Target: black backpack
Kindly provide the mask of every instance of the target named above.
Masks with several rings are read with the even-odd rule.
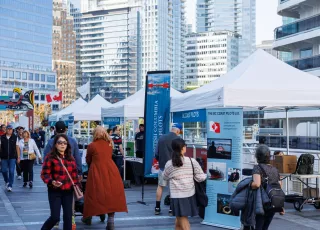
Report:
[[[260,168],[263,174],[261,183],[270,200],[270,202],[266,204],[265,204],[264,208],[266,211],[281,212],[283,211],[285,200],[285,194],[281,188],[280,184],[278,183],[279,182],[270,184],[268,178],[268,177],[265,171],[261,165],[259,165]]]
[[[310,154],[302,154],[299,158],[298,160],[296,169],[295,174],[307,175],[312,174],[313,174],[314,164],[314,156]]]

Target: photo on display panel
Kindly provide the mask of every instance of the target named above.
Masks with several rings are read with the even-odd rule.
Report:
[[[207,143],[209,147],[208,146],[207,158],[216,159],[222,159],[231,160],[232,156],[232,151],[231,153],[232,147],[232,139],[228,139],[212,138],[208,138],[208,143]]]
[[[237,186],[240,181],[241,175],[241,170],[237,168],[228,168],[228,192],[233,193],[235,190]]]
[[[226,215],[239,216],[232,212],[232,211],[229,205],[230,200],[231,196],[232,195],[220,194],[218,192],[217,197],[217,213]]]
[[[208,162],[207,165],[207,172],[208,180],[225,181],[226,181],[226,163],[220,162]]]

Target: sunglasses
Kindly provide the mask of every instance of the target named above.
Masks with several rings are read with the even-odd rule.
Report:
[[[69,143],[65,141],[57,141],[57,144],[60,145],[67,145]]]

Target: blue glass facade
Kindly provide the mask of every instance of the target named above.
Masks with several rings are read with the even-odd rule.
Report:
[[[47,71],[51,71],[52,67],[52,0],[0,0],[0,59],[2,63],[4,62],[10,64],[10,62],[21,68],[34,69]]]

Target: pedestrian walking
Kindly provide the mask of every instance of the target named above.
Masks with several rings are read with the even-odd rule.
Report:
[[[89,144],[87,150],[86,161],[89,166],[89,172],[86,186],[86,190],[84,200],[84,210],[83,217],[86,218],[93,216],[104,214],[108,214],[108,219],[106,229],[109,230],[114,230],[114,218],[115,212],[128,212],[127,208],[124,188],[120,174],[115,164],[112,159],[112,141],[103,127],[97,127],[93,133],[93,142]]]
[[[124,152],[122,142],[121,133],[121,129],[119,126],[115,126],[113,129],[113,133],[111,136],[112,139],[114,144],[113,155],[113,159],[121,175],[123,174],[123,162]]]
[[[40,132],[40,128],[38,127],[36,127],[34,132],[35,133],[31,134],[31,138],[34,139],[35,142],[39,150],[40,152],[41,150],[41,148],[43,144],[43,138]],[[41,163],[38,158],[37,158],[34,163],[36,164],[40,164]]]
[[[281,186],[280,176],[278,170],[274,166],[270,165],[270,150],[266,145],[262,144],[256,149],[255,155],[257,160],[258,165],[255,165],[252,172],[253,176],[253,181],[251,184],[251,189],[259,189],[263,182],[263,177],[264,179],[266,175],[268,179],[268,184],[274,184],[279,183]],[[252,229],[259,230],[268,230],[271,223],[276,212],[271,209],[269,210],[265,210],[265,215],[256,215],[255,222],[256,222],[255,226],[244,226],[244,230],[248,230]],[[286,214],[284,208],[280,214],[282,215]]]
[[[145,139],[144,124],[140,124],[139,127],[139,131],[135,136],[136,155],[137,158],[143,158],[145,150],[144,137]]]
[[[176,123],[172,125],[171,132],[167,134],[163,135],[159,138],[157,147],[155,155],[155,157],[159,162],[158,183],[158,185],[156,193],[156,200],[155,215],[160,215],[161,211],[161,209],[160,205],[164,187],[167,187],[167,181],[163,179],[163,172],[166,164],[171,158],[173,150],[172,149],[172,141],[181,137],[178,136],[182,133],[182,125]],[[169,214],[170,215],[172,215],[172,211],[170,207]]]
[[[65,134],[58,134],[54,139],[53,144],[53,148],[51,152],[47,155],[44,161],[41,174],[41,178],[48,187],[48,196],[51,216],[47,220],[42,227],[41,230],[51,230],[60,220],[60,211],[62,205],[63,211],[63,230],[72,230],[73,204],[73,182],[69,179],[68,172],[71,177],[74,183],[78,185],[79,184],[77,168],[76,163],[74,158],[71,154],[71,147],[68,138]]]
[[[4,135],[5,133],[6,135],[6,125],[2,124],[0,127],[0,136]]]
[[[186,144],[184,140],[179,138],[172,141],[172,160],[167,161],[163,174],[163,180],[169,181],[171,202],[172,213],[176,218],[175,230],[179,230],[177,229],[189,230],[190,228],[188,217],[198,216],[198,209],[195,194],[195,187],[194,180],[201,182],[207,179],[207,175],[203,171],[201,167],[198,162],[194,159],[184,156],[186,152]]]
[[[18,160],[19,161],[22,168],[23,174],[23,183],[24,181],[23,187],[26,187],[28,182],[30,188],[33,188],[33,178],[34,174],[33,171],[34,161],[36,158],[35,152],[38,156],[39,160],[43,159],[42,158],[39,150],[34,140],[30,138],[30,133],[27,131],[23,131],[23,139],[17,141],[17,152],[19,157]]]
[[[0,155],[1,161],[1,168],[3,176],[6,186],[8,192],[12,192],[12,188],[14,180],[14,174],[17,158],[19,157],[16,150],[17,136],[13,134],[13,127],[9,124],[6,128],[6,134],[2,135],[1,138],[1,151]]]
[[[17,179],[20,180],[22,179],[22,171],[20,163],[19,164],[17,159],[16,163],[16,167]],[[23,139],[23,134],[24,128],[20,126],[17,129],[17,133],[18,133],[17,137],[17,141],[21,141],[19,140]]]

